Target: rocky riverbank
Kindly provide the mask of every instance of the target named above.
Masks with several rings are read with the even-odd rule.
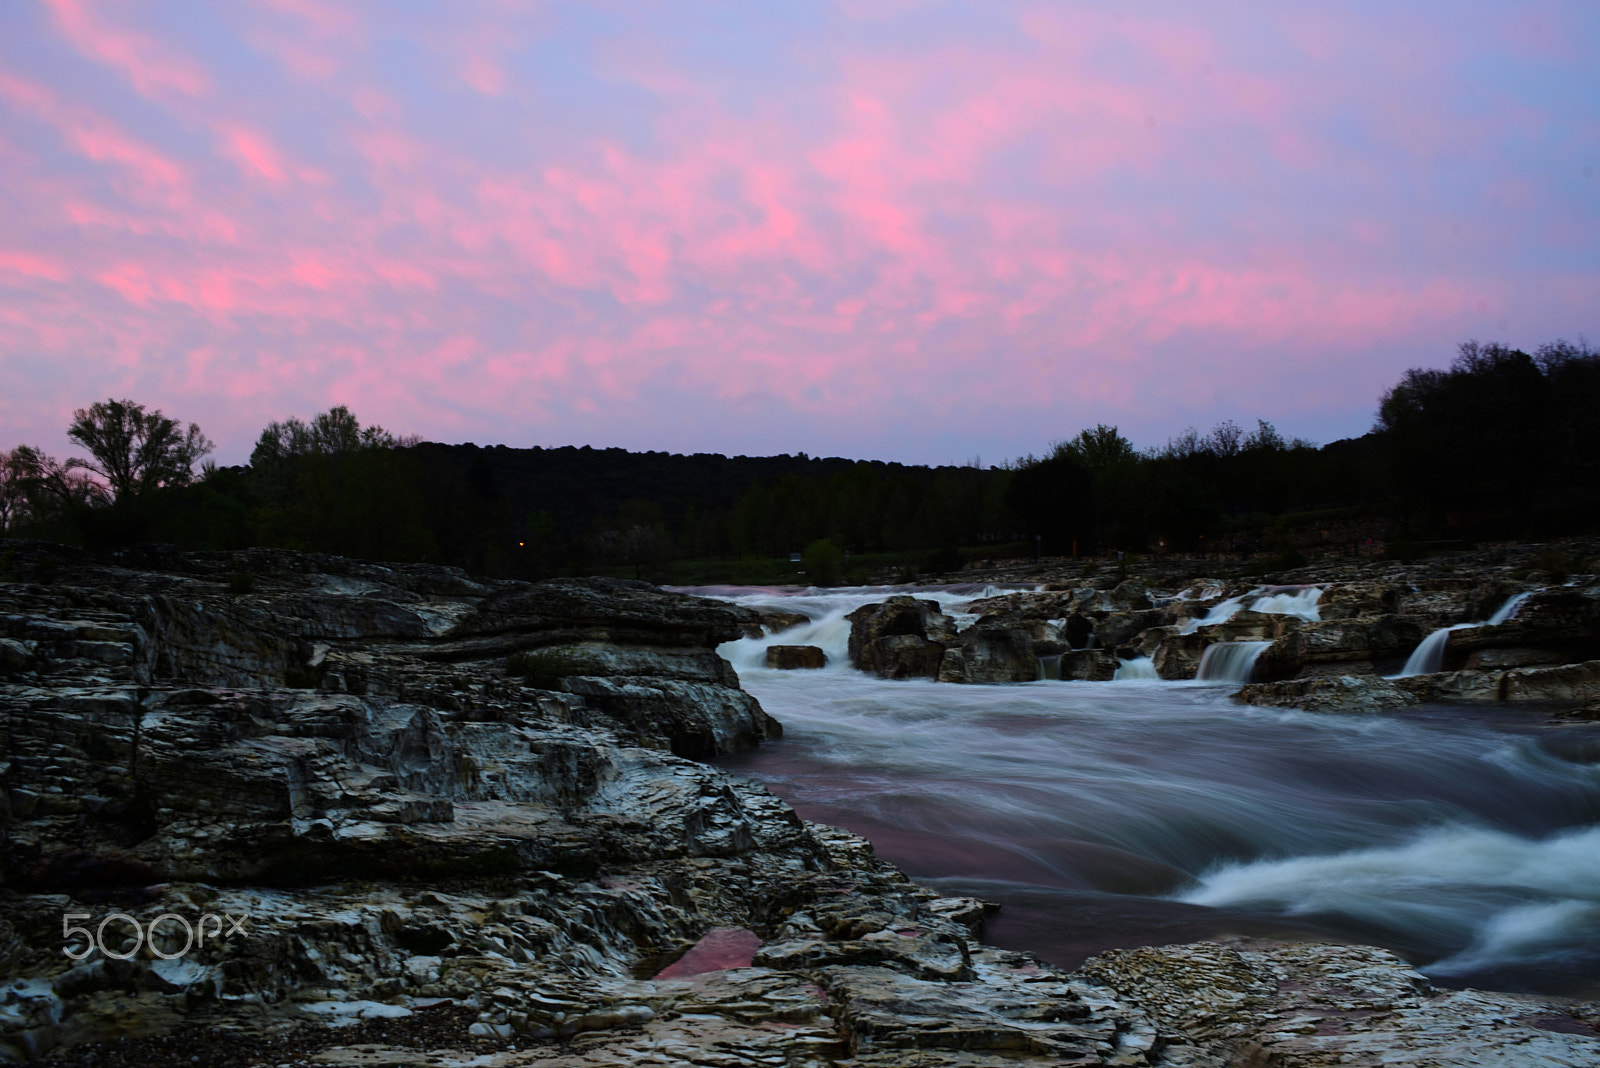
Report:
[[[1185,1065],[1391,1063],[1584,1064],[1600,1056],[1595,1005],[1481,993],[1439,993],[1392,955],[1352,947],[1206,944],[1105,954],[1074,974],[978,941],[985,905],[917,888],[852,834],[804,822],[766,790],[702,762],[780,733],[714,648],[763,624],[749,611],[617,580],[481,581],[444,567],[375,564],[286,552],[93,554],[37,543],[7,543],[0,572],[0,1058],[89,1064],[606,1065]],[[1150,612],[1122,580],[1080,615],[1107,636],[1112,615]]]
[[[1154,559],[1116,567],[1064,561],[964,572],[946,579],[1037,583],[1038,592],[1008,593],[973,602],[959,625],[934,602],[901,595],[853,612],[849,655],[856,667],[890,678],[925,677],[950,682],[1016,682],[1047,678],[1109,681],[1132,661],[1162,680],[1209,678],[1243,684],[1236,698],[1243,702],[1327,711],[1383,711],[1427,702],[1454,701],[1535,703],[1595,714],[1600,685],[1600,542],[1578,541],[1555,546],[1510,546],[1407,563],[1369,558],[1344,558],[1266,575],[1245,561]]]

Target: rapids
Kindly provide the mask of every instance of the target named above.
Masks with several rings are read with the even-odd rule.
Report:
[[[1600,993],[1600,766],[1561,759],[1537,737],[1465,709],[1429,709],[1402,716],[1345,716],[1239,706],[1228,700],[1232,685],[1151,680],[1146,664],[1126,661],[1117,681],[967,685],[879,680],[848,667],[846,611],[900,592],[936,599],[964,625],[963,603],[998,590],[950,588],[804,591],[719,588],[687,591],[811,616],[805,627],[721,646],[745,686],[785,727],[784,739],[724,762],[788,799],[804,817],[849,828],[870,838],[880,854],[930,886],[1003,903],[984,935],[992,943],[1033,952],[1067,966],[1110,946],[1186,941],[1228,933],[1341,939],[1393,947],[1442,984],[1588,994]],[[777,672],[762,665],[769,644],[817,644],[831,659],[823,670]]]

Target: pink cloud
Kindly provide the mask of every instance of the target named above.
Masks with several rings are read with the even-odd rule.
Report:
[[[1473,179],[1492,218],[1461,229],[1430,205],[1396,204],[1393,186],[1432,187],[1435,162],[1465,127],[1444,94],[1378,109],[1390,86],[1335,76],[1364,37],[1345,15],[1285,24],[1302,52],[1277,66],[1252,61],[1235,34],[1213,23],[1045,6],[1018,15],[1019,34],[802,41],[775,59],[784,76],[701,67],[664,28],[562,53],[617,99],[589,113],[578,91],[508,58],[546,43],[548,14],[374,17],[370,8],[284,0],[231,13],[243,42],[283,61],[260,87],[219,68],[197,93],[147,79],[142,112],[108,106],[63,80],[0,72],[8,188],[21,210],[0,225],[0,342],[60,366],[79,392],[113,382],[217,404],[243,427],[345,401],[396,430],[467,427],[468,436],[636,434],[635,445],[733,410],[767,412],[751,432],[776,447],[787,417],[824,441],[829,433],[936,442],[938,431],[1040,442],[1093,419],[1182,427],[1220,378],[1240,383],[1227,403],[1266,402],[1289,367],[1341,391],[1376,393],[1387,370],[1374,362],[1361,384],[1342,381],[1339,353],[1390,345],[1414,351],[1466,329],[1481,296],[1498,316],[1529,302],[1481,247],[1525,245],[1548,225],[1550,184],[1515,171]],[[1586,308],[1596,275],[1575,260],[1537,276],[1547,307]],[[1471,121],[1553,137],[1565,126],[1532,126],[1530,106],[1508,96]],[[1540,248],[1582,251],[1596,237],[1594,220],[1564,202],[1563,224]],[[183,54],[157,31],[121,12],[137,57]],[[1358,146],[1320,120],[1333,105],[1374,116]],[[397,44],[422,65],[397,78],[385,49]],[[103,35],[102,19],[68,3],[64,10]],[[15,370],[0,363],[0,392],[23,388]],[[1445,131],[1405,145],[1410,123]]]
[[[241,164],[242,168],[274,184],[282,183],[285,178],[285,166],[281,154],[266,135],[259,131],[235,124],[224,124],[218,129],[225,151]]]
[[[211,87],[211,80],[204,68],[190,58],[137,31],[111,26],[100,11],[84,0],[44,0],[64,34],[81,53],[97,61],[121,70],[140,93],[153,97],[169,92],[191,97],[203,96]]]

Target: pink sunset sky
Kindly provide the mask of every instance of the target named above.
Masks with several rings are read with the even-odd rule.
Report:
[[[973,2],[630,3],[9,0],[0,7],[0,448],[27,442],[64,455],[71,409],[125,395],[204,426],[224,463],[242,462],[266,422],[347,403],[363,420],[434,440],[759,454],[798,452],[933,463],[1000,462],[1103,421],[1144,446],[1230,418],[1323,442],[1367,431],[1380,394],[1409,366],[1444,366],[1467,338],[1524,346],[1600,332],[1600,10],[1594,3],[1142,4]]]

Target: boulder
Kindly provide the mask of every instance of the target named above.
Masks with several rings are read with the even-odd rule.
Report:
[[[885,602],[863,606],[848,614],[851,625],[848,649],[852,662],[858,669],[873,672],[887,678],[937,677],[945,649],[958,643],[954,624],[942,611],[936,601],[918,599],[903,595],[892,597]]]
[[[1264,682],[1317,674],[1370,674],[1382,667],[1397,670],[1425,635],[1415,622],[1396,615],[1349,617],[1305,623],[1275,641],[1257,660],[1256,677]]]
[[[1151,656],[1154,668],[1161,678],[1171,680],[1193,679],[1197,674],[1206,647],[1216,643],[1276,640],[1293,633],[1306,624],[1299,617],[1241,609],[1230,619],[1224,622],[1199,628],[1186,635],[1179,626],[1152,627],[1145,631],[1137,650],[1142,654]]]
[[[1133,643],[1143,632],[1151,628],[1162,626],[1166,620],[1166,612],[1162,609],[1146,609],[1134,611],[1108,613],[1093,624],[1093,636],[1096,644],[1101,648],[1110,649]],[[1082,648],[1087,642],[1075,643],[1073,648]]]
[[[1104,650],[1077,650],[1063,653],[1060,658],[1057,678],[1066,681],[1112,681],[1119,666],[1118,656]]]
[[[1041,658],[1058,656],[1068,648],[1059,637],[1059,630],[1054,625],[1044,622],[1008,627],[991,625],[981,621],[961,633],[959,647],[965,668],[965,682],[1014,682],[1033,681],[1040,677]]]
[[[815,646],[773,645],[766,649],[766,667],[778,669],[820,669],[827,665],[827,657],[823,650]]]
[[[781,611],[769,609],[762,609],[757,611],[762,625],[767,633],[776,634],[812,622],[810,618],[802,613]]]

